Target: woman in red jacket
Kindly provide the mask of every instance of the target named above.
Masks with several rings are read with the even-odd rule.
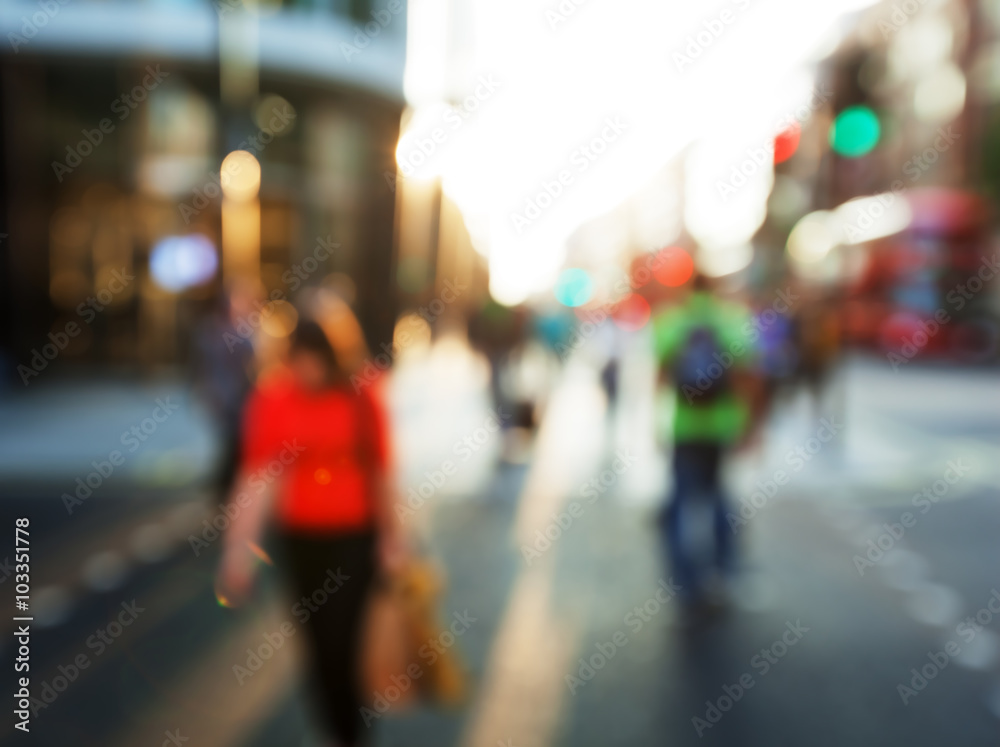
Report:
[[[322,327],[313,321],[301,321],[291,337],[286,366],[259,383],[249,399],[244,416],[243,462],[240,489],[255,498],[229,528],[220,576],[222,594],[236,598],[244,597],[252,584],[251,552],[268,514],[275,518],[295,601],[293,613],[306,631],[320,709],[333,736],[343,745],[356,745],[362,738],[359,656],[362,617],[380,562],[393,562],[396,546],[388,489],[389,437],[385,413],[373,383],[356,391]],[[263,485],[274,484],[273,502],[263,498]]]

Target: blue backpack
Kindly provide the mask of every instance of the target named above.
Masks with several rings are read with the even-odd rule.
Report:
[[[730,382],[729,369],[733,360],[732,356],[724,352],[714,327],[706,324],[692,327],[688,332],[685,342],[674,359],[672,367],[672,379],[678,391],[683,394],[690,404],[709,404],[721,395],[730,391]]]

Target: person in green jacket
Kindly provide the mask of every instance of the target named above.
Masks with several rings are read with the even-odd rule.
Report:
[[[695,560],[699,553],[689,546],[689,520],[691,504],[700,500],[710,501],[713,510],[715,545],[713,555],[715,569],[724,575],[733,569],[734,535],[727,522],[726,500],[721,485],[721,467],[725,454],[747,435],[755,408],[753,366],[757,336],[749,310],[738,304],[725,301],[712,294],[709,279],[696,274],[684,301],[657,314],[653,321],[653,345],[661,377],[675,388],[675,404],[672,427],[673,455],[673,490],[661,517],[668,555],[676,582],[682,587],[681,598],[692,606],[705,600],[705,569]]]

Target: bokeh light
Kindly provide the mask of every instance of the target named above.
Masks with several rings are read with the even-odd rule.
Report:
[[[801,136],[801,126],[796,121],[775,137],[774,146],[774,163],[776,164],[785,162],[793,156],[798,148]]]
[[[948,62],[920,81],[914,90],[914,111],[918,119],[929,124],[937,124],[947,122],[959,115],[964,108],[966,95],[966,79],[964,74],[954,63]]]
[[[839,206],[834,212],[834,216],[843,229],[845,243],[856,244],[877,239],[897,233],[907,228],[912,220],[912,212],[908,202],[903,196],[891,193],[885,193],[863,197],[855,198]]]
[[[635,293],[631,293],[614,309],[613,318],[618,327],[626,331],[637,331],[646,325],[651,315],[651,308],[646,299]]]
[[[836,118],[831,126],[829,138],[831,146],[835,152],[844,157],[853,158],[864,156],[876,146],[880,138],[881,130],[878,118],[870,108],[865,106],[852,106],[842,111]]]
[[[697,267],[705,275],[711,277],[720,277],[738,272],[749,266],[753,259],[754,253],[752,244],[747,242],[732,246],[722,247],[702,247],[697,256]]]
[[[393,343],[399,359],[411,354],[425,351],[430,347],[433,337],[433,333],[429,322],[416,312],[409,312],[400,316],[395,325],[393,335]]]
[[[171,236],[163,238],[153,246],[150,255],[150,274],[155,283],[165,290],[177,292],[207,282],[214,277],[218,267],[218,255],[215,247],[209,238],[199,233],[180,236]]]
[[[220,181],[224,195],[230,199],[241,201],[251,199],[257,196],[261,182],[261,168],[259,162],[250,152],[243,150],[239,150],[229,153],[223,160],[220,173]]]
[[[828,211],[816,211],[803,217],[792,230],[788,238],[787,245],[788,252],[792,259],[801,263],[811,263],[820,261],[841,242],[841,233],[839,223],[832,213]]]
[[[578,268],[568,268],[561,273],[554,289],[556,299],[562,304],[569,307],[581,306],[589,301],[593,294],[593,281],[591,277],[585,270]]]
[[[694,272],[694,264],[690,254],[680,247],[668,247],[658,252],[657,257],[661,264],[654,271],[654,276],[658,282],[667,287],[679,287],[688,281]]]
[[[281,299],[270,302],[267,308],[269,312],[265,317],[262,313],[261,330],[272,338],[287,338],[297,326],[299,315],[294,305]]]
[[[296,116],[295,110],[285,98],[277,94],[267,94],[260,98],[255,107],[253,113],[254,121],[258,128],[279,137],[289,133],[294,127]]]

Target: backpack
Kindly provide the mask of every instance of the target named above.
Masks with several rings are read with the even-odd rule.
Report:
[[[677,389],[691,405],[706,405],[712,403],[721,395],[730,392],[729,366],[724,365],[725,360],[732,361],[732,356],[724,353],[714,326],[703,324],[694,326],[688,332],[685,341],[672,363],[672,378]]]

